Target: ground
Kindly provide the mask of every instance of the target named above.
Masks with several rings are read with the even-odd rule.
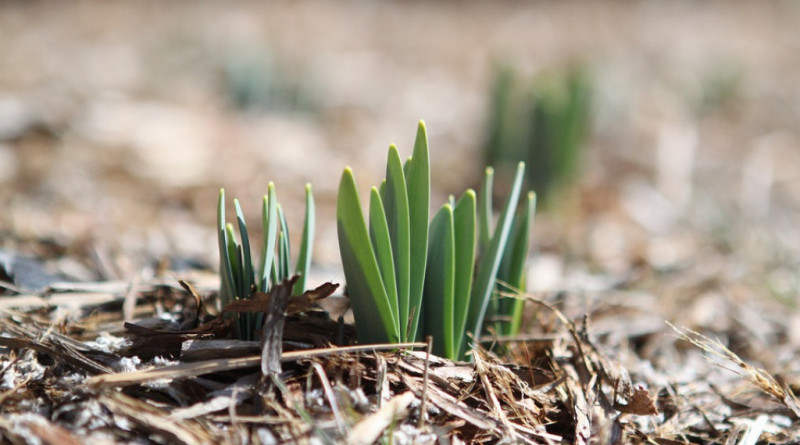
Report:
[[[0,191],[3,277],[0,434],[5,442],[80,443],[90,440],[138,443],[341,440],[376,424],[382,440],[521,441],[534,442],[797,443],[798,294],[800,162],[800,39],[795,29],[800,9],[792,2],[544,2],[496,4],[469,2],[359,2],[141,4],[85,2],[75,5],[5,2],[0,5]],[[214,337],[205,331],[160,337],[163,354],[130,350],[123,319],[156,329],[194,329],[199,324],[193,296],[178,284],[187,279],[212,308],[216,293],[215,201],[220,187],[239,199],[253,225],[269,180],[275,183],[292,227],[300,227],[304,183],[313,183],[319,208],[312,285],[342,281],[334,221],[336,187],[343,167],[351,164],[363,193],[383,176],[386,149],[393,141],[408,156],[417,120],[425,119],[430,135],[435,205],[480,181],[489,112],[489,93],[496,65],[510,66],[522,76],[578,64],[589,68],[593,82],[592,127],[577,180],[537,214],[529,281],[531,291],[524,336],[486,347],[471,364],[454,364],[416,352],[344,352],[287,360],[280,380],[259,380],[250,361],[240,369],[199,375],[197,364],[210,357],[175,350],[182,341]],[[319,316],[299,315],[286,320],[288,348],[321,347],[353,333]],[[172,381],[103,383],[103,375],[182,364],[183,377]],[[400,413],[396,424],[368,416],[379,407]],[[246,343],[235,354],[251,357],[258,348]],[[339,290],[329,305],[342,307]]]

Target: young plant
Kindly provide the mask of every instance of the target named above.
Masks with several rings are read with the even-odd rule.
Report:
[[[489,316],[493,321],[495,333],[501,336],[512,336],[518,334],[521,327],[524,305],[524,301],[522,297],[526,291],[526,266],[530,243],[530,236],[535,215],[536,201],[536,196],[534,192],[528,192],[526,199],[514,220],[508,241],[509,245],[504,251],[497,275],[497,297],[492,300]],[[491,191],[484,191],[485,194],[491,194]]]
[[[221,69],[222,91],[232,105],[241,111],[254,112],[313,113],[318,107],[317,97],[314,93],[314,82],[301,70],[293,69],[281,55],[267,48],[259,47],[234,47],[226,51],[224,57],[217,61]]]
[[[219,294],[222,307],[235,300],[249,298],[253,292],[268,292],[272,286],[290,277],[290,250],[289,234],[283,210],[277,200],[274,184],[269,182],[268,194],[263,197],[262,216],[263,243],[260,264],[256,267],[251,255],[250,239],[241,208],[238,200],[234,199],[234,204],[240,240],[237,240],[233,224],[227,223],[225,213],[225,196],[224,189],[220,190],[217,211],[221,285]],[[315,209],[311,185],[306,185],[306,202],[305,219],[299,255],[294,271],[299,277],[293,290],[293,295],[301,295],[305,290],[305,284],[313,247],[313,236],[315,221]],[[255,333],[263,322],[263,314],[244,313],[234,320],[234,333],[237,338],[250,340],[255,339]]]
[[[451,358],[462,358],[467,348],[467,331],[477,338],[480,333],[495,289],[498,271],[507,269],[511,281],[522,274],[532,213],[529,209],[515,217],[524,177],[524,163],[518,166],[512,188],[495,230],[490,230],[492,169],[487,169],[483,198],[479,203],[474,191],[468,189],[457,202],[453,198],[440,209],[429,224],[428,211],[430,192],[429,154],[425,126],[420,122],[413,154],[402,166],[396,147],[390,146],[387,164],[387,177],[381,188],[371,188],[368,225],[363,215],[352,170],[345,168],[340,182],[337,206],[337,222],[341,257],[358,331],[359,341],[363,343],[405,341],[433,335],[435,353]],[[500,268],[505,257],[510,263],[505,269]],[[526,247],[517,248],[515,243],[525,241]],[[474,264],[480,245],[480,260]]]
[[[590,79],[585,69],[579,67],[563,71],[555,71],[543,73],[528,81],[521,81],[511,68],[502,68],[497,71],[491,95],[490,115],[487,141],[484,152],[487,163],[496,166],[499,172],[510,171],[518,161],[526,161],[530,166],[528,181],[532,188],[538,191],[543,201],[547,202],[553,192],[566,185],[572,180],[581,156],[590,123],[591,88]]]
[[[438,355],[453,358],[459,358],[468,319],[469,304],[473,287],[473,274],[476,249],[476,197],[474,191],[468,189],[456,203],[451,196],[450,202],[442,206],[431,222],[424,303],[424,334],[434,337],[433,350]]]
[[[480,248],[476,279],[473,285],[469,305],[467,330],[477,339],[483,331],[486,316],[493,298],[497,298],[495,291],[498,274],[502,260],[507,255],[505,251],[515,249],[512,237],[512,228],[516,223],[516,211],[521,193],[525,172],[525,164],[520,162],[515,173],[511,188],[496,226],[493,233],[490,226],[491,218],[491,197],[493,178],[493,169],[487,168],[485,177],[482,196],[484,196],[479,214],[479,238]],[[468,348],[467,338],[464,334],[460,354],[463,355]]]

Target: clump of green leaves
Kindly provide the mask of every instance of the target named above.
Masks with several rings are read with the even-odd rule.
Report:
[[[566,70],[544,72],[527,81],[521,80],[514,70],[506,67],[498,69],[491,93],[490,115],[488,135],[484,152],[488,165],[495,165],[500,173],[510,172],[518,161],[525,161],[529,164],[528,182],[546,202],[556,189],[569,183],[574,176],[588,132],[590,123],[591,87],[590,78],[586,70],[579,67]]]
[[[221,284],[219,295],[222,307],[235,300],[249,298],[253,292],[268,292],[272,286],[290,277],[291,273],[289,232],[283,210],[277,199],[274,184],[268,183],[268,194],[263,197],[262,214],[262,230],[263,242],[258,266],[252,259],[250,239],[244,217],[238,200],[234,199],[234,204],[239,236],[237,241],[234,225],[226,221],[224,189],[220,190],[217,212]],[[300,276],[293,290],[294,295],[302,294],[305,290],[307,273],[309,269],[312,254],[315,219],[315,208],[311,186],[307,184],[305,218],[299,254],[293,273]],[[263,324],[263,314],[244,313],[234,320],[234,333],[237,338],[249,340],[255,339],[257,330]]]
[[[698,91],[694,92],[694,96],[688,99],[699,119],[728,108],[736,104],[736,100],[740,98],[743,79],[743,73],[741,67],[724,60],[712,64],[701,74]]]
[[[508,198],[495,228],[491,228],[492,170],[488,168],[480,202],[473,190],[468,190],[456,201],[453,196],[440,209],[429,223],[430,179],[428,142],[424,123],[420,122],[412,156],[403,164],[394,145],[389,148],[386,178],[380,187],[371,188],[368,224],[364,218],[352,170],[346,167],[341,178],[337,203],[337,223],[341,255],[360,343],[409,341],[432,334],[435,353],[451,358],[462,358],[468,346],[466,333],[470,332],[476,337],[482,332],[488,311],[493,310],[497,326],[508,320],[508,330],[518,329],[522,304],[503,301],[492,303],[499,274],[518,290],[524,288],[524,267],[535,199],[531,193],[521,214],[516,213],[524,179],[524,162],[518,166]]]
[[[337,202],[337,229],[344,272],[361,343],[398,342],[415,339],[418,327],[427,261],[428,227],[430,192],[430,175],[428,145],[424,124],[420,123],[412,157],[403,164],[395,145],[389,146],[386,179],[379,188],[373,186],[370,193],[369,228],[365,222],[352,170],[346,167],[340,181]]]
[[[313,83],[301,69],[294,68],[276,52],[266,48],[231,48],[221,62],[223,87],[232,105],[241,110],[253,112],[313,112],[316,107]]]
[[[524,305],[523,297],[527,288],[526,271],[527,259],[529,255],[530,239],[535,215],[536,203],[536,193],[529,191],[515,217],[511,226],[506,247],[503,252],[496,279],[497,284],[495,290],[498,298],[492,298],[487,317],[492,320],[492,325],[496,334],[502,336],[512,336],[518,334],[521,327]],[[482,215],[479,219],[483,233],[491,231],[491,201],[483,203],[480,207]],[[493,171],[490,167],[486,172],[480,195],[490,201],[493,193]],[[481,239],[481,252],[486,252],[489,242],[485,233]]]
[[[432,222],[425,299],[425,335],[433,335],[436,340],[434,350],[439,354],[452,358],[463,358],[468,346],[467,332],[476,337],[483,332],[487,319],[492,321],[498,329],[510,334],[512,329],[519,330],[523,300],[502,297],[497,293],[499,280],[523,280],[528,249],[529,209],[523,212],[521,218],[516,212],[522,189],[525,167],[520,163],[515,174],[511,190],[496,225],[492,231],[491,194],[492,190],[493,170],[488,167],[479,200],[473,190],[467,190],[457,201],[453,198],[438,211]],[[527,208],[535,203],[532,192],[528,199]],[[514,293],[524,291],[524,287],[517,287]]]

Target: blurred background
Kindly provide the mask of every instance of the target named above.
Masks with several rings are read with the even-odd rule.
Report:
[[[215,206],[220,186],[240,200],[253,228],[259,223],[260,198],[273,180],[295,236],[300,236],[304,183],[312,182],[317,200],[317,231],[314,262],[322,280],[341,277],[335,227],[335,196],[341,169],[350,164],[364,193],[384,176],[386,150],[391,142],[409,156],[418,119],[425,119],[429,131],[435,206],[468,187],[477,187],[487,161],[497,166],[500,186],[508,165],[526,159],[541,203],[534,238],[536,257],[531,272],[532,289],[601,288],[682,270],[705,276],[723,276],[794,306],[800,248],[800,5],[796,2],[408,2],[198,2],[0,2],[0,248],[60,259],[59,272],[75,279],[128,278],[162,260],[216,268]]]

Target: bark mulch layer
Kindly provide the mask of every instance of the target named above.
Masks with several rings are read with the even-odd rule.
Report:
[[[286,298],[290,284],[228,310],[265,312],[271,332],[261,333],[262,342],[229,339],[227,318],[215,316],[216,294],[212,279],[179,280],[173,277],[146,282],[52,283],[40,292],[29,292],[8,281],[0,284],[4,290],[0,302],[0,442],[57,444],[108,443],[435,443],[513,443],[784,444],[800,442],[800,410],[795,393],[799,380],[787,367],[791,354],[788,312],[764,303],[755,310],[721,292],[709,292],[708,279],[689,285],[695,297],[666,306],[661,300],[618,284],[600,292],[566,292],[529,296],[530,325],[536,330],[514,339],[488,338],[471,354],[471,362],[453,362],[426,353],[427,343],[399,345],[355,345],[354,327],[332,318],[317,305],[337,288],[327,283],[301,297]]]

